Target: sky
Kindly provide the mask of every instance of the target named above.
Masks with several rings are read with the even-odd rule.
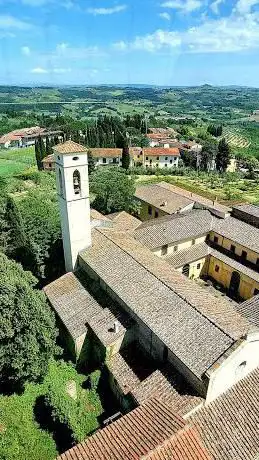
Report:
[[[259,87],[259,0],[0,0],[0,84],[69,85],[122,84],[149,84],[163,86],[190,86],[206,84],[217,85],[238,85]]]

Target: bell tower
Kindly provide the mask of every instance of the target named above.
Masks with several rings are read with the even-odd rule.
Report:
[[[91,246],[90,202],[89,195],[88,162],[87,148],[72,141],[68,141],[57,145],[53,148],[55,160],[57,189],[59,201],[61,220],[62,234],[65,262],[67,272],[74,271],[76,265],[79,252]]]

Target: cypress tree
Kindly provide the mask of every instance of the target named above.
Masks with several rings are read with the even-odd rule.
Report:
[[[48,135],[46,138],[46,154],[47,156],[52,154],[52,150],[51,141],[50,142]]]
[[[128,170],[130,166],[130,152],[128,147],[124,147],[123,149],[122,156],[122,168],[126,170]]]
[[[88,151],[88,171],[90,176],[95,170],[95,161],[91,153],[91,151]]]
[[[218,151],[216,157],[216,167],[219,172],[225,172],[230,162],[231,153],[229,145],[224,138],[219,142],[218,149]]]
[[[41,170],[41,157],[39,141],[37,139],[35,142],[35,156],[38,170]]]

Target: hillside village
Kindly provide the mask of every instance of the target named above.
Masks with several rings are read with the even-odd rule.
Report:
[[[143,184],[137,182],[133,190],[134,207],[114,212],[100,212],[97,199],[90,198],[89,180],[97,174],[105,190],[105,181],[115,180],[114,200],[121,170],[126,172],[125,181],[130,183],[132,171],[168,170],[172,174],[181,168],[185,155],[192,156],[196,168],[202,160],[204,144],[193,141],[180,140],[177,132],[170,128],[151,128],[144,138],[143,147],[132,146],[124,140],[123,147],[88,147],[85,143],[90,134],[79,133],[80,144],[60,130],[50,130],[34,127],[4,135],[0,140],[4,152],[22,151],[33,144],[40,177],[56,177],[56,190],[61,222],[65,270],[63,275],[61,252],[58,250],[51,277],[43,276],[41,281],[45,298],[54,315],[58,333],[58,343],[74,368],[70,380],[64,378],[60,367],[60,378],[64,379],[59,390],[62,396],[44,396],[43,413],[51,409],[58,417],[57,433],[67,425],[73,434],[65,430],[57,459],[155,459],[254,460],[259,448],[257,428],[258,408],[254,403],[259,380],[259,323],[257,311],[259,307],[259,208],[251,204],[227,204],[215,198],[211,199],[180,187],[164,180]],[[85,430],[79,432],[80,417],[71,414],[83,403],[84,391],[77,382],[77,370],[91,380],[89,391],[94,393],[95,402],[81,415],[92,419]],[[230,157],[225,163],[225,174],[232,173],[241,165]],[[24,266],[27,256],[18,248],[15,258],[20,257]],[[21,227],[22,221],[18,211],[11,211],[11,221],[15,215]],[[235,439],[226,427],[227,422],[235,431]],[[28,267],[32,272],[35,268],[30,260]],[[63,396],[68,406],[62,409]],[[19,202],[19,193],[14,193],[13,197]],[[211,165],[212,171],[216,166],[216,160]],[[50,394],[54,391],[49,383]],[[17,241],[24,238],[21,233]]]

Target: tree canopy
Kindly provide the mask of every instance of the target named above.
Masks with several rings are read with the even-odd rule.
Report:
[[[130,211],[134,205],[135,182],[126,174],[125,170],[117,168],[100,168],[92,174],[92,179],[90,185],[90,190],[95,196],[93,207],[99,211],[106,214],[123,210]]]
[[[36,381],[46,373],[49,359],[57,352],[55,343],[57,332],[55,326],[55,322],[54,315],[47,303],[43,293],[35,289],[37,281],[30,272],[24,271],[20,265],[15,262],[10,260],[2,253],[0,253],[0,283],[1,287],[0,298],[0,370],[2,383],[18,384],[22,384],[28,381]]]
[[[229,145],[224,138],[219,142],[218,149],[218,151],[216,157],[216,167],[217,169],[220,173],[225,172],[230,162],[230,159],[231,153]]]

